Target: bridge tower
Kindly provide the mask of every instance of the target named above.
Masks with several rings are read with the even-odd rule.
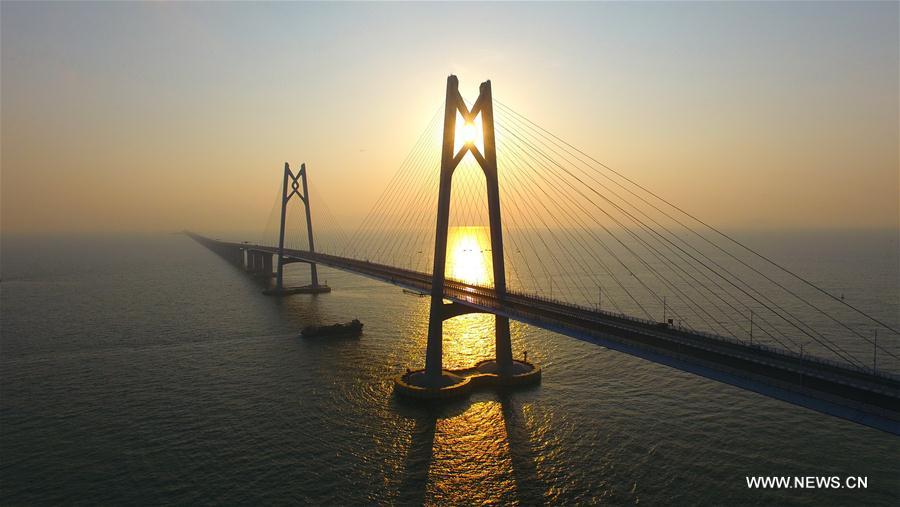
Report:
[[[330,292],[330,286],[319,284],[316,262],[309,262],[310,266],[311,283],[305,286],[285,288],[283,282],[284,266],[289,263],[299,261],[286,259],[284,255],[284,244],[288,202],[295,196],[304,204],[309,251],[315,254],[315,247],[307,179],[307,172],[305,163],[301,164],[299,171],[295,175],[291,170],[288,162],[285,162],[284,166],[278,252],[275,287],[263,292],[272,295],[282,295],[300,293],[321,293]],[[302,185],[302,194],[300,190]]]
[[[480,311],[454,303],[444,304],[444,295],[452,180],[454,171],[467,153],[471,153],[483,171],[486,181],[494,288],[496,298],[501,301],[506,298],[506,284],[500,201],[491,86],[491,81],[481,83],[479,96],[470,111],[459,92],[457,76],[451,74],[447,80],[434,258],[427,345],[424,371],[409,372],[394,383],[401,392],[420,397],[444,397],[455,391],[464,392],[470,387],[469,377],[464,374],[443,369],[442,360],[443,321],[462,314]],[[482,380],[487,377],[492,378],[494,383],[505,385],[531,383],[540,379],[540,368],[525,362],[513,360],[508,317],[495,314],[495,330],[496,352],[495,359],[483,361],[468,371],[475,371]],[[456,132],[457,112],[468,125],[481,115],[483,155],[473,142],[467,142],[456,152]]]

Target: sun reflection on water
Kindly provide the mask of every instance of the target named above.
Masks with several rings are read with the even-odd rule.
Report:
[[[480,360],[495,357],[494,322],[493,314],[467,314],[444,321],[443,364],[445,368],[454,369],[471,367]]]
[[[456,226],[450,228],[448,234],[448,255],[446,263],[446,270],[448,278],[476,285],[489,285],[493,283],[489,228],[484,226]]]
[[[475,402],[463,413],[454,417],[437,420],[433,445],[433,456],[428,476],[427,496],[438,503],[464,503],[495,504],[514,499],[516,487],[510,448],[501,405],[498,401]]]

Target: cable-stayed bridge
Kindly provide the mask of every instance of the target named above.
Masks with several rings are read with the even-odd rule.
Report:
[[[288,165],[264,237],[253,243],[215,240],[192,234],[195,239],[249,271],[275,277],[270,293],[325,292],[331,289],[318,283],[316,264],[371,277],[431,296],[425,369],[409,371],[397,380],[398,392],[423,397],[439,397],[466,392],[477,385],[529,383],[540,379],[540,367],[513,359],[509,335],[510,318],[900,435],[900,366],[896,315],[885,315],[864,305],[865,295],[846,295],[829,288],[828,280],[810,280],[718,230],[625,175],[606,166],[492,97],[490,82],[482,83],[477,100],[467,103],[460,94],[455,76],[448,78],[446,99],[374,206],[353,235],[344,233],[323,199],[309,189],[305,164],[295,174]],[[495,315],[496,356],[466,370],[452,371],[442,368],[442,321],[472,311]],[[309,286],[287,288],[283,281],[284,265],[299,261],[311,265]],[[287,212],[298,201],[304,209],[302,215]]]

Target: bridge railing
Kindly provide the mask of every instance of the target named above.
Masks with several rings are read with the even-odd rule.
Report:
[[[864,367],[844,361],[839,361],[811,354],[805,354],[782,347],[777,347],[761,343],[738,339],[704,331],[688,326],[666,327],[666,329],[690,333],[713,341],[753,348],[774,354],[802,361],[807,361],[831,367],[851,370],[867,375],[871,375],[893,380],[900,380],[900,375],[882,370]],[[633,316],[622,313],[602,310],[597,308],[579,304],[566,302],[538,294],[511,290],[506,292],[510,296],[521,298],[553,305],[554,311],[574,317],[582,318],[600,315],[606,318],[610,318],[650,327],[657,326],[660,322]],[[493,294],[495,289],[485,286],[473,285],[454,280],[447,280],[447,282],[462,288],[487,295]]]
[[[900,376],[891,372],[872,368],[868,368],[844,361],[839,361],[810,354],[803,354],[786,348],[773,346],[756,342],[751,342],[704,331],[688,326],[681,326],[667,329],[686,330],[692,334],[716,341],[753,348],[779,355],[786,356],[796,359],[844,369],[848,369],[869,375],[873,375],[893,380],[900,380]],[[576,309],[589,315],[601,314],[605,316],[647,326],[657,326],[660,322],[629,315],[623,313],[606,311],[597,308],[579,304],[565,302],[537,294],[514,291],[508,291],[509,295],[526,298],[554,305],[557,311],[575,317],[582,317],[569,309]]]

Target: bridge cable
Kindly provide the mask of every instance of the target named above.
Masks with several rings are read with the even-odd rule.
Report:
[[[794,325],[800,331],[821,344],[831,351],[849,362],[856,362],[855,358],[851,358],[841,347],[829,341],[823,336],[820,340],[802,328]],[[585,182],[562,166],[556,161],[539,150],[536,150],[575,180],[587,187],[594,193],[608,201],[605,197],[594,189],[589,187]],[[640,241],[640,238],[637,237],[617,219],[591,200],[575,187],[571,187],[583,197],[591,201],[594,206],[614,221],[628,233],[632,235],[636,240]],[[631,253],[649,270],[655,273],[655,270],[640,256],[615,236],[613,235],[621,245]],[[601,222],[597,222],[603,229],[608,230]],[[648,290],[655,295],[651,289],[642,283]],[[777,314],[776,310],[769,308],[772,312]],[[834,350],[835,348],[842,352]],[[747,295],[752,297],[749,293]],[[757,302],[761,303],[758,299]],[[733,286],[733,283],[729,281]]]
[[[526,160],[522,161],[533,171],[535,175],[541,178],[548,185],[538,185],[537,188],[552,202],[559,202],[569,197],[553,184],[555,182],[547,180],[545,175],[539,171]],[[711,328],[715,327],[704,317],[698,313],[697,309],[704,313],[717,324],[718,320],[708,313],[703,306],[698,304],[680,290],[676,284],[663,283],[676,291],[677,295],[696,316],[707,324]],[[590,229],[578,218],[576,213],[572,213],[571,208],[560,208],[562,212],[566,214],[567,218],[586,231],[590,232]],[[587,248],[579,237],[573,234],[569,234],[569,237],[579,244],[613,276],[608,267]],[[545,187],[551,188],[557,190],[557,200],[550,196]],[[542,200],[538,199],[544,207],[548,215],[554,216],[556,215],[545,206]],[[720,324],[726,333],[737,339],[730,330]],[[566,231],[566,229],[557,219],[557,226],[561,231]],[[535,159],[533,155],[528,155],[535,163],[543,165],[541,161]],[[591,233],[597,243],[602,243],[601,240]],[[662,260],[657,253],[655,255],[657,259]],[[619,282],[620,287],[627,291]],[[684,301],[685,297],[690,303]],[[526,152],[519,152],[523,154]],[[685,283],[687,282],[682,278]]]
[[[784,320],[792,326],[796,328],[808,336],[821,344],[830,350],[837,355],[841,356],[846,360],[848,360],[846,351],[845,351],[839,346],[829,341],[823,336],[819,333],[817,333],[814,329],[810,328],[810,330],[821,336],[822,340],[820,340],[811,334],[801,327],[800,327],[795,324],[789,319],[780,314],[774,309],[763,303],[753,296],[723,277],[727,282],[736,288],[740,290],[753,299],[758,303],[762,304],[775,314],[780,316]],[[613,203],[607,198],[600,193],[595,189],[589,187],[584,181],[561,166],[553,159],[545,154],[542,154],[547,158],[576,180],[583,185],[588,186],[591,190],[593,192],[602,198],[606,200],[615,206],[615,203]],[[832,346],[842,351],[844,353],[839,353],[830,347]],[[614,220],[621,225],[618,220],[611,216],[607,214],[610,218]],[[827,345],[823,342],[828,342],[831,346]],[[856,362],[855,358],[850,362]],[[598,205],[598,209],[602,209]],[[715,273],[718,274],[721,278],[721,274]],[[810,305],[816,308],[818,308],[813,305]],[[627,227],[625,231],[628,231]],[[582,194],[583,197],[587,197],[585,196]],[[596,206],[596,203],[593,204]]]
[[[386,199],[397,190],[397,183],[409,179],[404,177],[409,169],[415,165],[411,162],[420,158],[424,140],[433,132],[443,106],[441,104],[435,111],[431,119],[406,157],[368,213],[363,219],[354,234],[354,238],[348,248],[349,253],[352,247],[358,259],[361,250],[360,244],[368,242],[377,216]]]
[[[533,122],[524,116],[505,105],[495,99],[494,102],[525,121],[616,175],[686,216],[699,223],[711,231],[752,254],[836,302],[851,309],[871,321],[883,326],[896,334],[900,334],[900,330],[890,325],[843,300],[762,254],[679,207],[622,174],[599,161]],[[788,293],[820,312],[831,320],[852,332],[856,335],[894,357],[899,357],[881,345],[875,344],[871,339],[854,331],[828,313],[788,289],[781,287]],[[692,228],[685,226],[689,230],[709,244],[775,284],[781,286],[776,282],[768,277],[707,238],[697,233]],[[682,225],[680,221],[666,214],[670,218]]]
[[[648,243],[641,241],[647,249],[648,248],[656,259],[663,261],[676,269],[675,273],[682,282],[688,283],[681,274],[682,272],[701,287],[724,303],[737,313],[740,313],[732,304],[698,280],[690,273],[682,268],[680,264],[671,260],[668,256],[658,250]],[[626,212],[619,206],[606,199],[618,209],[629,217],[632,222],[636,224],[640,228],[651,233],[651,238],[660,241],[652,236],[655,234],[663,239],[667,239],[658,234],[650,227]],[[743,328],[734,320],[730,313],[722,311],[720,307],[710,300],[703,291],[696,291],[711,305],[718,310],[737,328],[743,332]],[[702,270],[697,270],[701,275],[721,290],[726,290],[710,278]],[[665,248],[671,252],[677,255],[679,259],[684,260],[678,253],[673,251],[665,242],[660,242]],[[694,305],[698,307],[711,318],[713,318],[704,307],[691,300]],[[639,208],[635,207],[636,210],[644,216],[648,218],[656,224],[659,225],[656,221],[649,217]],[[774,339],[774,337],[763,326],[761,330]],[[538,159],[534,161],[549,170],[552,168],[546,168],[544,163]],[[726,333],[731,335],[736,338],[733,334],[720,324],[726,331]],[[557,188],[552,183],[548,181],[550,188]],[[732,297],[740,304],[743,304],[740,299]],[[622,198],[613,192],[613,194],[622,201]],[[633,205],[623,200],[624,203],[633,207]],[[558,155],[560,154],[551,148],[551,151]],[[568,198],[568,195],[562,194],[562,198]],[[514,129],[518,132],[524,135],[520,130]],[[584,228],[584,224],[579,224]],[[718,319],[714,319],[718,323]],[[727,295],[729,293],[725,291]],[[542,173],[537,173],[542,175]]]

